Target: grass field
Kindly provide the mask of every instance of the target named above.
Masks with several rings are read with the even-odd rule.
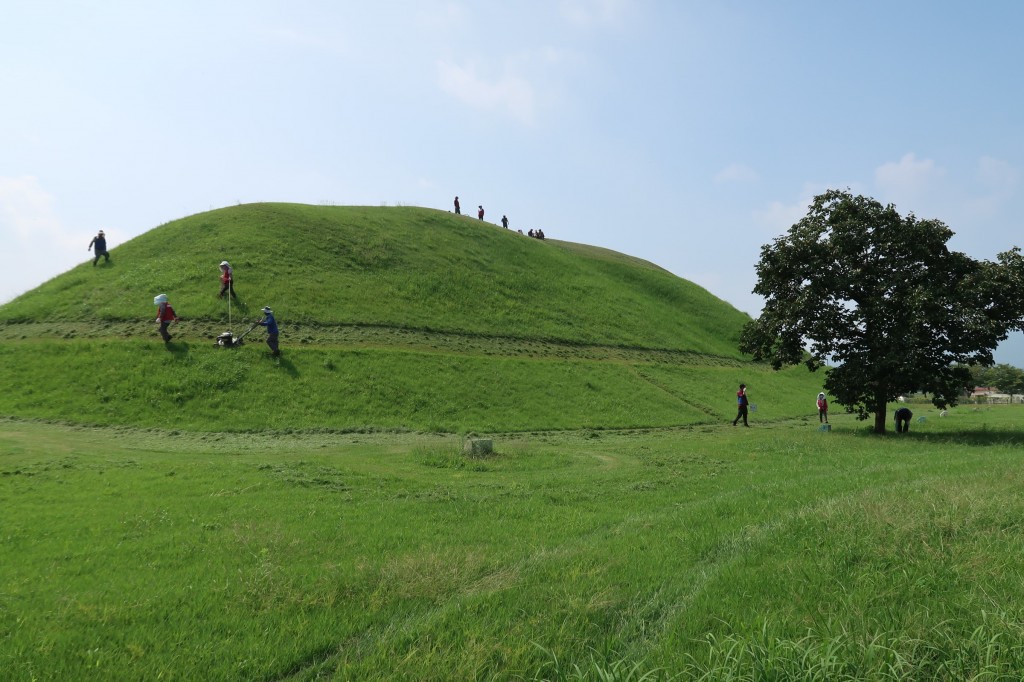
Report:
[[[749,430],[714,424],[659,429],[540,431],[493,435],[497,453],[480,459],[464,456],[458,435],[198,432],[117,427],[83,428],[20,420],[0,420],[0,669],[5,679],[210,679],[622,680],[657,679],[1020,679],[1024,671],[1024,475],[1020,408],[958,408],[943,419],[923,405],[909,435],[876,437],[847,415],[833,415],[833,432],[820,433],[816,417],[757,423]]]

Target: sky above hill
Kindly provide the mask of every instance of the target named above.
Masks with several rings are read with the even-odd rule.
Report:
[[[812,197],[829,188],[850,189],[924,218],[939,218],[957,232],[950,246],[983,260],[1024,242],[1020,224],[1024,201],[1024,95],[1016,79],[1024,57],[1024,4],[1010,0],[975,3],[932,0],[798,1],[493,0],[267,1],[6,0],[0,25],[0,231],[6,259],[0,274],[0,303],[9,300],[90,257],[85,248],[98,229],[105,229],[110,248],[172,219],[237,203],[273,201],[347,205],[415,205],[451,210],[455,194],[470,215],[482,204],[489,223],[507,215],[512,229],[543,228],[548,237],[608,247],[652,261],[756,317],[763,302],[752,293],[760,249],[803,216]],[[1024,337],[1017,333],[997,351],[996,360],[1024,367]],[[217,263],[211,263],[211,291],[217,287]]]

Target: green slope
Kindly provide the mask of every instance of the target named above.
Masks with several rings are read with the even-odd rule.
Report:
[[[245,306],[239,314],[254,316],[263,305],[271,304],[284,322],[373,325],[463,332],[483,335],[687,350],[736,357],[737,332],[748,317],[699,287],[650,264],[613,252],[550,240],[539,241],[469,218],[423,208],[324,207],[284,204],[257,204],[220,209],[168,223],[113,249],[111,267],[85,263],[0,308],[0,321],[140,320],[153,314],[152,297],[167,292],[180,316],[192,319],[226,319],[226,305],[213,296],[219,288],[217,264],[226,259],[234,265],[237,289]]]
[[[113,249],[110,266],[85,263],[0,308],[0,408],[0,415],[208,431],[274,429],[508,431],[545,429],[666,427],[724,421],[732,417],[735,385],[749,383],[762,420],[808,414],[818,382],[802,370],[779,374],[749,362],[736,351],[739,330],[748,317],[699,287],[647,262],[604,249],[550,240],[538,241],[468,218],[422,208],[324,207],[284,204],[260,204],[227,208],[170,222]],[[227,304],[217,298],[219,261],[233,262],[240,300],[232,310],[236,334],[266,303],[273,306],[282,325],[283,359],[267,358],[258,329],[241,349],[217,349],[211,340],[227,326]],[[154,333],[152,297],[166,292],[183,320],[174,330],[175,342],[165,348]]]

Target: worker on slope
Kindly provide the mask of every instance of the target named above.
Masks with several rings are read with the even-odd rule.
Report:
[[[220,277],[222,285],[218,297],[223,298],[226,292],[229,292],[231,297],[238,300],[233,287],[233,270],[229,263],[225,260],[221,262],[219,266],[221,273]]]
[[[97,235],[91,241],[87,250],[93,250],[94,254],[93,266],[95,266],[101,256],[105,257],[105,263],[108,263],[110,259],[109,253],[107,250],[105,234],[103,230],[99,230]]]
[[[159,332],[165,343],[169,343],[172,337],[168,332],[169,325],[177,319],[174,309],[168,302],[168,298],[166,294],[159,294],[154,299],[154,304],[158,306],[156,321],[159,325]]]
[[[257,323],[267,328],[267,344],[271,350],[271,355],[277,358],[280,354],[278,341],[279,335],[279,329],[272,310],[269,306],[265,306],[262,310],[264,314],[264,318]]]

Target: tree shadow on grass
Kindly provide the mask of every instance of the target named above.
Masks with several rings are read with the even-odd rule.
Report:
[[[975,429],[962,431],[933,433],[912,431],[904,434],[890,434],[891,436],[903,439],[932,443],[958,444],[966,446],[1024,446],[1024,431],[1015,430]]]

